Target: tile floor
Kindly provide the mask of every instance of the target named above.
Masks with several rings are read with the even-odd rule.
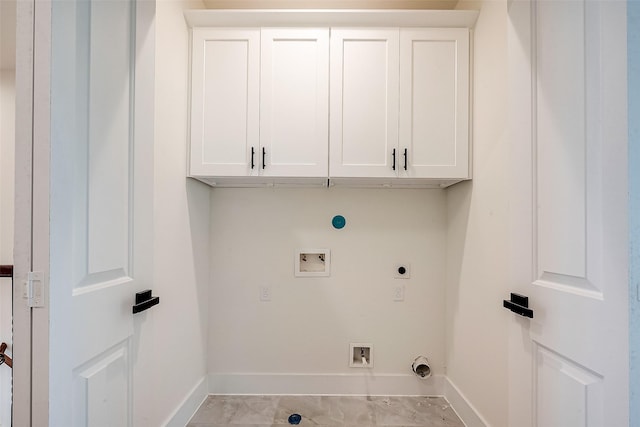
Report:
[[[243,427],[289,426],[288,417],[295,413],[302,415],[300,426],[333,427],[393,426],[454,427],[465,427],[445,399],[441,397],[391,397],[319,396],[235,396],[222,395],[208,397],[186,427]]]

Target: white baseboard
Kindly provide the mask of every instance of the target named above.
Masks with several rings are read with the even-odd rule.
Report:
[[[209,393],[208,390],[208,377],[204,376],[192,389],[187,395],[182,402],[174,412],[162,425],[165,427],[185,427],[189,421],[206,398]]]
[[[383,396],[396,395],[444,395],[443,378],[440,374],[427,379],[422,379],[412,374],[402,375],[391,375],[365,373],[360,374],[240,374],[209,374],[209,394],[285,395],[379,395]]]
[[[240,374],[210,374],[199,381],[185,398],[179,407],[163,426],[168,427],[184,427],[204,400],[208,394],[223,395],[352,395],[375,396],[444,396],[467,427],[491,427],[453,383],[444,375],[435,375],[425,380],[412,375],[356,374]]]
[[[489,423],[481,416],[475,408],[466,398],[452,381],[448,378],[444,377],[443,385],[444,387],[444,395],[451,405],[459,417],[464,423],[466,427],[491,427]]]

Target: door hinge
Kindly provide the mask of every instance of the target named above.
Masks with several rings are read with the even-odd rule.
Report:
[[[28,272],[27,281],[23,282],[23,298],[27,300],[27,306],[35,308],[38,307],[45,307],[44,289],[45,291],[44,272]]]

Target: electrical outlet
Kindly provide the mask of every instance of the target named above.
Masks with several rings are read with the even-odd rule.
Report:
[[[411,276],[411,269],[410,264],[405,263],[403,264],[396,264],[394,268],[394,278],[401,279],[409,279]]]
[[[260,301],[262,301],[266,302],[271,301],[271,290],[269,286],[261,286],[260,289]]]
[[[404,285],[397,285],[394,287],[393,300],[396,301],[404,301]]]

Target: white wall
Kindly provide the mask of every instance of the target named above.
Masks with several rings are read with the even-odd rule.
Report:
[[[2,0],[0,4],[0,264],[7,265],[13,265],[13,244],[14,234],[13,230],[14,214],[14,181],[15,121],[15,60],[16,2],[11,0]],[[9,344],[5,354],[12,355],[12,288],[10,278],[0,279],[0,340]],[[12,370],[5,366],[0,366],[0,426],[11,426],[11,384]]]
[[[423,353],[431,359],[435,374],[444,372],[490,426],[507,426],[507,329],[509,313],[501,308],[501,300],[508,295],[506,259],[508,254],[508,220],[506,114],[506,0],[462,3],[458,7],[482,8],[475,32],[474,97],[474,180],[444,190],[270,189],[211,189],[210,222],[210,277],[207,342],[208,372],[216,376],[247,374],[259,383],[265,374],[358,374],[363,371],[348,367],[348,342],[363,341],[374,343],[375,374],[407,375],[413,357]],[[326,247],[332,249],[332,276],[328,278],[293,278],[293,250],[304,247]],[[394,303],[392,269],[397,262],[412,263],[412,279],[406,282],[406,301]],[[158,133],[158,137],[174,143],[165,157],[182,156],[182,136]],[[331,216],[342,213],[347,219],[347,227],[340,231],[331,228]],[[183,123],[180,108],[170,107],[165,120]],[[259,286],[270,286],[272,301],[259,302]],[[226,385],[237,391],[233,384],[218,384],[215,389],[223,392]],[[163,46],[160,52],[168,58],[173,50]],[[170,196],[164,195],[167,205],[157,205],[172,209]],[[183,95],[176,86],[175,96],[181,103]],[[167,64],[174,75],[179,63]],[[157,230],[175,231],[168,225]]]
[[[211,283],[210,296],[209,369],[212,374],[369,374],[411,375],[411,363],[417,355],[430,357],[434,374],[442,373],[444,364],[444,303],[446,239],[445,194],[443,190],[323,189],[216,189],[211,190]],[[294,278],[294,251],[300,248],[329,248],[331,252],[331,276],[327,278]],[[374,345],[374,369],[366,372],[359,368],[348,368],[349,342],[366,342]],[[410,263],[412,277],[407,280],[393,278],[396,263]],[[405,301],[393,302],[394,285],[405,284]],[[337,230],[331,226],[332,216],[342,214],[347,222],[345,229]],[[259,302],[259,286],[270,286],[271,302]]]
[[[160,305],[154,308],[153,331],[153,351],[148,351],[144,358],[154,365],[150,370],[156,378],[155,388],[148,391],[155,396],[150,402],[151,419],[140,425],[159,426],[172,419],[174,412],[197,384],[207,376],[206,353],[208,318],[207,310],[209,285],[208,281],[209,207],[209,187],[186,178],[187,130],[188,44],[188,30],[183,15],[183,9],[203,7],[200,1],[158,0],[156,12],[156,35],[155,186],[154,203],[155,229],[154,254],[155,276],[153,286],[154,293],[160,297]]]
[[[13,265],[13,254],[14,184],[15,112],[15,71],[6,69],[0,69],[0,264],[7,265]],[[12,330],[12,304],[11,279],[3,278],[0,282],[0,341],[6,342],[9,346],[6,353],[11,356]],[[11,417],[11,370],[5,366],[0,366],[0,426],[9,426]]]
[[[502,0],[461,3],[460,8],[481,6],[481,12],[475,29],[474,52],[473,167],[473,181],[457,185],[447,190],[448,239],[447,262],[447,353],[447,375],[490,426],[507,426],[507,329],[510,313],[501,307],[502,300],[508,297],[509,287],[507,282],[508,240],[508,146],[506,138],[506,91],[507,67],[506,44],[507,2]]]
[[[0,264],[13,264],[13,222],[14,214],[13,210],[14,156],[15,134],[15,71],[3,69],[0,72]]]

